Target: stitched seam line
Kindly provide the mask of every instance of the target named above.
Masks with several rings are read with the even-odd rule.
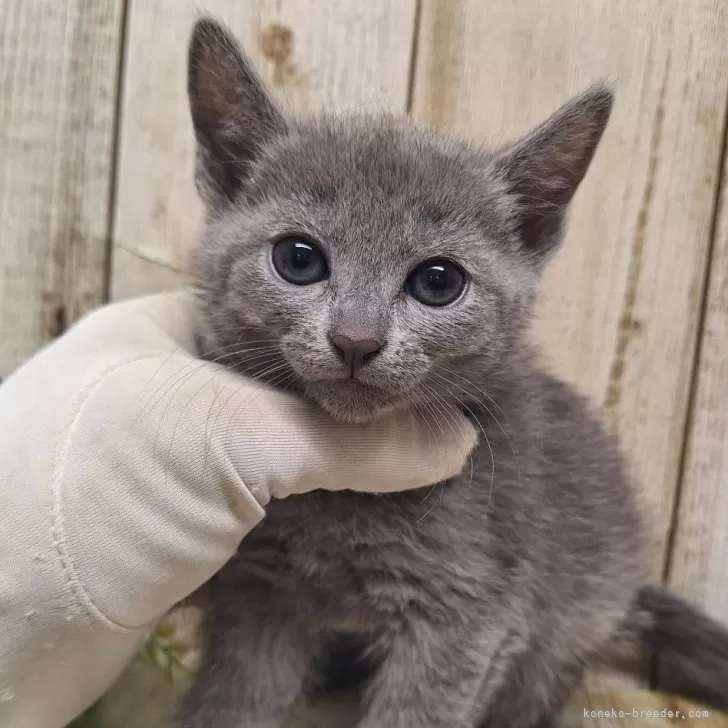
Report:
[[[55,444],[51,483],[51,533],[53,545],[58,556],[65,579],[65,586],[74,598],[74,606],[80,607],[87,616],[107,627],[116,631],[131,632],[136,631],[141,627],[123,625],[108,617],[95,603],[79,577],[68,549],[65,531],[62,504],[62,491],[65,468],[65,458],[68,452],[71,435],[80,417],[84,407],[98,388],[112,375],[125,366],[149,359],[154,359],[156,355],[146,355],[117,362],[95,376],[79,393],[66,426],[60,429]]]

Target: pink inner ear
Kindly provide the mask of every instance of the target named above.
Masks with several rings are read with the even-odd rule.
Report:
[[[188,90],[191,114],[198,147],[197,181],[201,196],[209,208],[218,208],[235,198],[247,176],[247,166],[270,138],[285,131],[287,123],[252,65],[232,35],[223,27],[211,20],[205,19],[198,22],[193,29],[188,55]]]
[[[612,94],[607,88],[596,87],[570,101],[532,132],[503,153],[494,163],[498,174],[502,177],[517,200],[518,231],[526,247],[533,251],[552,249],[557,240],[565,210],[586,174],[609,118],[612,104]]]

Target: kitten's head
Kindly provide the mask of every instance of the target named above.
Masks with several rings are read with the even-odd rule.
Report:
[[[190,48],[189,95],[198,150],[197,183],[208,213],[194,264],[203,300],[209,355],[272,381],[289,381],[338,419],[364,421],[393,408],[413,405],[447,393],[455,400],[473,392],[466,375],[476,365],[481,374],[504,365],[518,344],[530,311],[544,261],[559,242],[566,208],[585,174],[609,116],[612,99],[608,90],[596,87],[572,101],[524,139],[501,150],[486,151],[390,117],[291,119],[279,108],[234,40],[214,22],[202,19],[194,29]]]

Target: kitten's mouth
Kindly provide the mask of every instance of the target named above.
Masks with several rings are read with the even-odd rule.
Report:
[[[362,382],[353,378],[343,378],[334,380],[325,380],[309,382],[305,386],[306,394],[334,418],[345,422],[360,423],[367,422],[378,418],[395,408],[396,404],[390,394],[380,387]]]

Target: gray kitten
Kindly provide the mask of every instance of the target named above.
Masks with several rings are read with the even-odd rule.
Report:
[[[544,264],[560,242],[565,212],[592,159],[610,113],[612,94],[599,86],[574,99],[524,139],[499,151],[487,151],[387,116],[293,120],[280,111],[234,40],[213,21],[201,20],[192,34],[188,88],[198,148],[197,182],[208,212],[195,263],[203,317],[199,333],[206,356],[270,382],[293,387],[340,421],[369,421],[400,407],[437,415],[442,427],[452,426],[452,412],[465,409],[482,429],[482,441],[462,476],[433,488],[393,495],[318,492],[269,504],[267,517],[244,541],[237,554],[208,586],[211,603],[203,668],[178,717],[183,728],[276,728],[290,705],[321,685],[330,651],[342,633],[355,632],[369,669],[362,687],[363,728],[533,728],[547,724],[569,698],[588,667],[599,662],[619,637],[644,642],[673,655],[713,705],[728,707],[728,635],[721,627],[646,581],[644,529],[622,459],[596,414],[572,388],[539,369],[524,336]]]

